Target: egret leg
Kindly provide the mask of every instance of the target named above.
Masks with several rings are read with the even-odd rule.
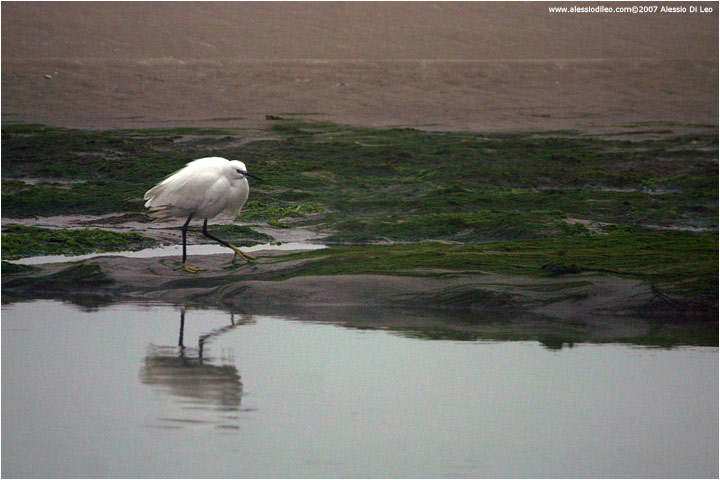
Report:
[[[203,224],[202,233],[207,237],[214,240],[223,245],[233,250],[234,254],[231,265],[235,263],[236,258],[239,256],[246,261],[250,262],[256,259],[255,258],[243,252],[236,246],[229,243],[210,234],[207,230],[207,218]]]
[[[185,310],[185,308],[184,307],[181,311],[180,322],[180,330],[178,344],[181,350],[184,349],[184,345],[183,341],[184,335]]]
[[[182,228],[182,245],[183,249],[182,262],[175,270],[183,269],[190,273],[196,273],[204,269],[189,266],[186,261],[187,256],[186,251],[186,240],[187,230],[190,222],[192,218],[192,213],[188,218],[184,224]]]

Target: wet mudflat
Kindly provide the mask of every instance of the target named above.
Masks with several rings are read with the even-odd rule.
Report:
[[[718,349],[685,344],[670,348],[648,348],[629,343],[552,343],[522,340],[496,341],[465,336],[439,336],[429,328],[384,328],[389,322],[376,316],[409,315],[401,312],[359,312],[321,316],[326,321],[311,321],[312,316],[257,315],[147,303],[121,303],[95,308],[42,300],[4,305],[2,328],[2,475],[8,477],[319,477],[709,477],[718,475]],[[439,318],[434,323],[451,323],[453,319]],[[353,315],[366,318],[361,325]]]
[[[251,197],[238,219],[219,220],[212,232],[243,247],[267,243],[308,242],[336,247],[294,258],[280,277],[374,274],[419,276],[497,274],[515,276],[565,278],[570,286],[587,280],[578,275],[608,275],[641,282],[647,291],[632,305],[612,303],[610,312],[674,310],[717,322],[717,135],[712,125],[664,123],[618,125],[602,135],[572,131],[484,133],[364,128],[314,121],[287,114],[276,118],[264,131],[271,139],[257,140],[247,130],[227,128],[187,128],[84,131],[34,125],[3,124],[3,260],[52,255],[79,255],[179,245],[179,223],[151,224],[142,207],[142,195],[152,185],[193,158],[212,154],[245,160],[267,183],[253,186]],[[35,297],[42,290],[67,289],[69,283],[43,278],[58,272],[22,270],[3,263],[3,292]],[[473,289],[432,298],[432,304],[480,304],[502,292]],[[121,291],[127,286],[112,274],[125,263],[113,266],[89,266],[94,278],[98,270]],[[556,299],[600,296],[603,291],[591,288],[580,292],[558,286]],[[206,242],[196,225],[190,226],[190,244]]]

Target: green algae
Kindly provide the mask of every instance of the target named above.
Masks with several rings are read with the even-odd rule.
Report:
[[[27,291],[38,290],[45,293],[59,291],[87,290],[101,288],[112,284],[113,280],[106,275],[99,266],[82,263],[75,263],[70,266],[59,271],[51,274],[40,276],[24,276],[20,275],[11,279],[4,283],[4,287],[12,290]]]
[[[230,242],[237,246],[250,246],[262,243],[268,243],[274,241],[274,237],[270,235],[260,232],[248,226],[230,224],[228,225],[215,225],[208,227],[208,231],[212,234],[221,237],[222,239]]]
[[[1,268],[2,268],[2,275],[14,275],[22,273],[27,273],[33,271],[34,267],[28,265],[24,265],[18,264],[3,260]]]
[[[289,256],[282,260],[307,259],[305,263],[273,273],[272,279],[285,279],[293,276],[351,274],[435,275],[437,271],[461,274],[494,272],[515,275],[544,276],[549,274],[570,276],[577,273],[605,273],[644,280],[654,285],[664,294],[695,298],[707,302],[716,299],[718,282],[718,240],[715,234],[695,234],[683,232],[639,232],[623,230],[601,235],[567,235],[548,238],[468,244],[449,244],[434,242],[379,246],[336,247]],[[550,269],[548,265],[564,265]]]
[[[283,222],[334,230],[341,242],[366,242],[376,240],[453,239],[464,222],[473,224],[472,232],[461,237],[463,241],[522,238],[526,234],[544,237],[563,233],[561,223],[566,217],[626,225],[643,224],[676,228],[717,229],[717,133],[667,134],[657,138],[628,141],[564,131],[489,134],[460,132],[425,132],[406,128],[386,129],[359,128],[293,118],[273,122],[269,129],[278,139],[250,141],[242,130],[197,128],[96,131],[80,131],[32,125],[3,125],[3,177],[3,202],[6,217],[66,214],[93,214],[142,210],[142,194],[154,184],[192,159],[211,154],[240,159],[267,182],[260,184],[253,181],[251,197],[241,218],[244,222]],[[416,217],[398,232],[391,231],[400,218],[411,215]],[[428,232],[407,236],[409,229],[426,226]],[[500,219],[510,219],[516,232],[502,232],[509,226]],[[484,214],[491,229],[477,228]],[[73,181],[69,184],[52,184],[52,180]],[[49,181],[22,183],[25,178]],[[362,230],[352,222],[362,222]]]
[[[214,155],[243,160],[265,183],[252,182],[250,199],[238,220],[279,226],[300,226],[326,232],[329,244],[354,245],[305,254],[307,262],[277,274],[278,278],[296,275],[351,273],[418,274],[422,269],[560,276],[596,272],[644,279],[662,295],[676,295],[712,302],[717,300],[718,138],[716,128],[684,133],[688,126],[662,122],[622,126],[621,134],[588,135],[572,131],[486,133],[422,131],[408,128],[374,129],[311,121],[296,117],[274,120],[267,132],[276,138],[253,141],[244,130],[216,128],[145,129],[104,131],[82,131],[35,125],[3,125],[2,130],[2,199],[5,217],[141,212],[143,192],[193,158]],[[217,233],[231,234],[233,240],[249,237],[248,233],[219,229]],[[12,240],[3,236],[3,256],[13,251]],[[67,241],[47,242],[37,252],[56,244],[68,249]],[[112,239],[98,236],[93,243],[110,245]],[[414,244],[371,246],[388,241]],[[427,241],[432,240],[459,242],[451,245]]]
[[[2,259],[15,259],[23,257],[58,254],[84,254],[104,251],[137,250],[154,246],[157,242],[150,238],[131,232],[116,232],[99,229],[48,229],[36,227],[17,225],[3,227],[2,240]]]

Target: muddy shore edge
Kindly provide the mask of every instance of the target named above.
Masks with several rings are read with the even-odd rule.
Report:
[[[27,298],[54,298],[89,307],[120,301],[145,301],[219,308],[245,313],[272,314],[295,312],[322,316],[322,311],[377,309],[392,311],[418,311],[465,315],[480,321],[538,318],[550,323],[583,323],[596,329],[637,328],[638,322],[650,324],[717,324],[717,305],[696,303],[660,294],[642,280],[591,272],[542,278],[493,273],[433,272],[405,272],[395,275],[360,274],[356,275],[307,275],[283,277],[290,272],[315,260],[294,258],[287,252],[268,251],[259,253],[255,262],[227,268],[229,255],[205,255],[195,259],[205,270],[196,275],[173,269],[177,262],[171,257],[135,258],[104,256],[77,262],[37,265],[25,271],[3,276],[2,288],[6,301]]]

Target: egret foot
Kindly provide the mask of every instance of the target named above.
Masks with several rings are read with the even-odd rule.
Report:
[[[200,271],[204,271],[206,269],[196,267],[192,267],[190,266],[185,262],[180,265],[174,268],[174,270],[184,269],[186,271],[190,273],[196,273]]]
[[[233,245],[230,245],[230,247],[235,253],[231,262],[232,266],[235,262],[238,256],[248,262],[252,262],[257,259],[256,258],[243,252],[237,247]]]

